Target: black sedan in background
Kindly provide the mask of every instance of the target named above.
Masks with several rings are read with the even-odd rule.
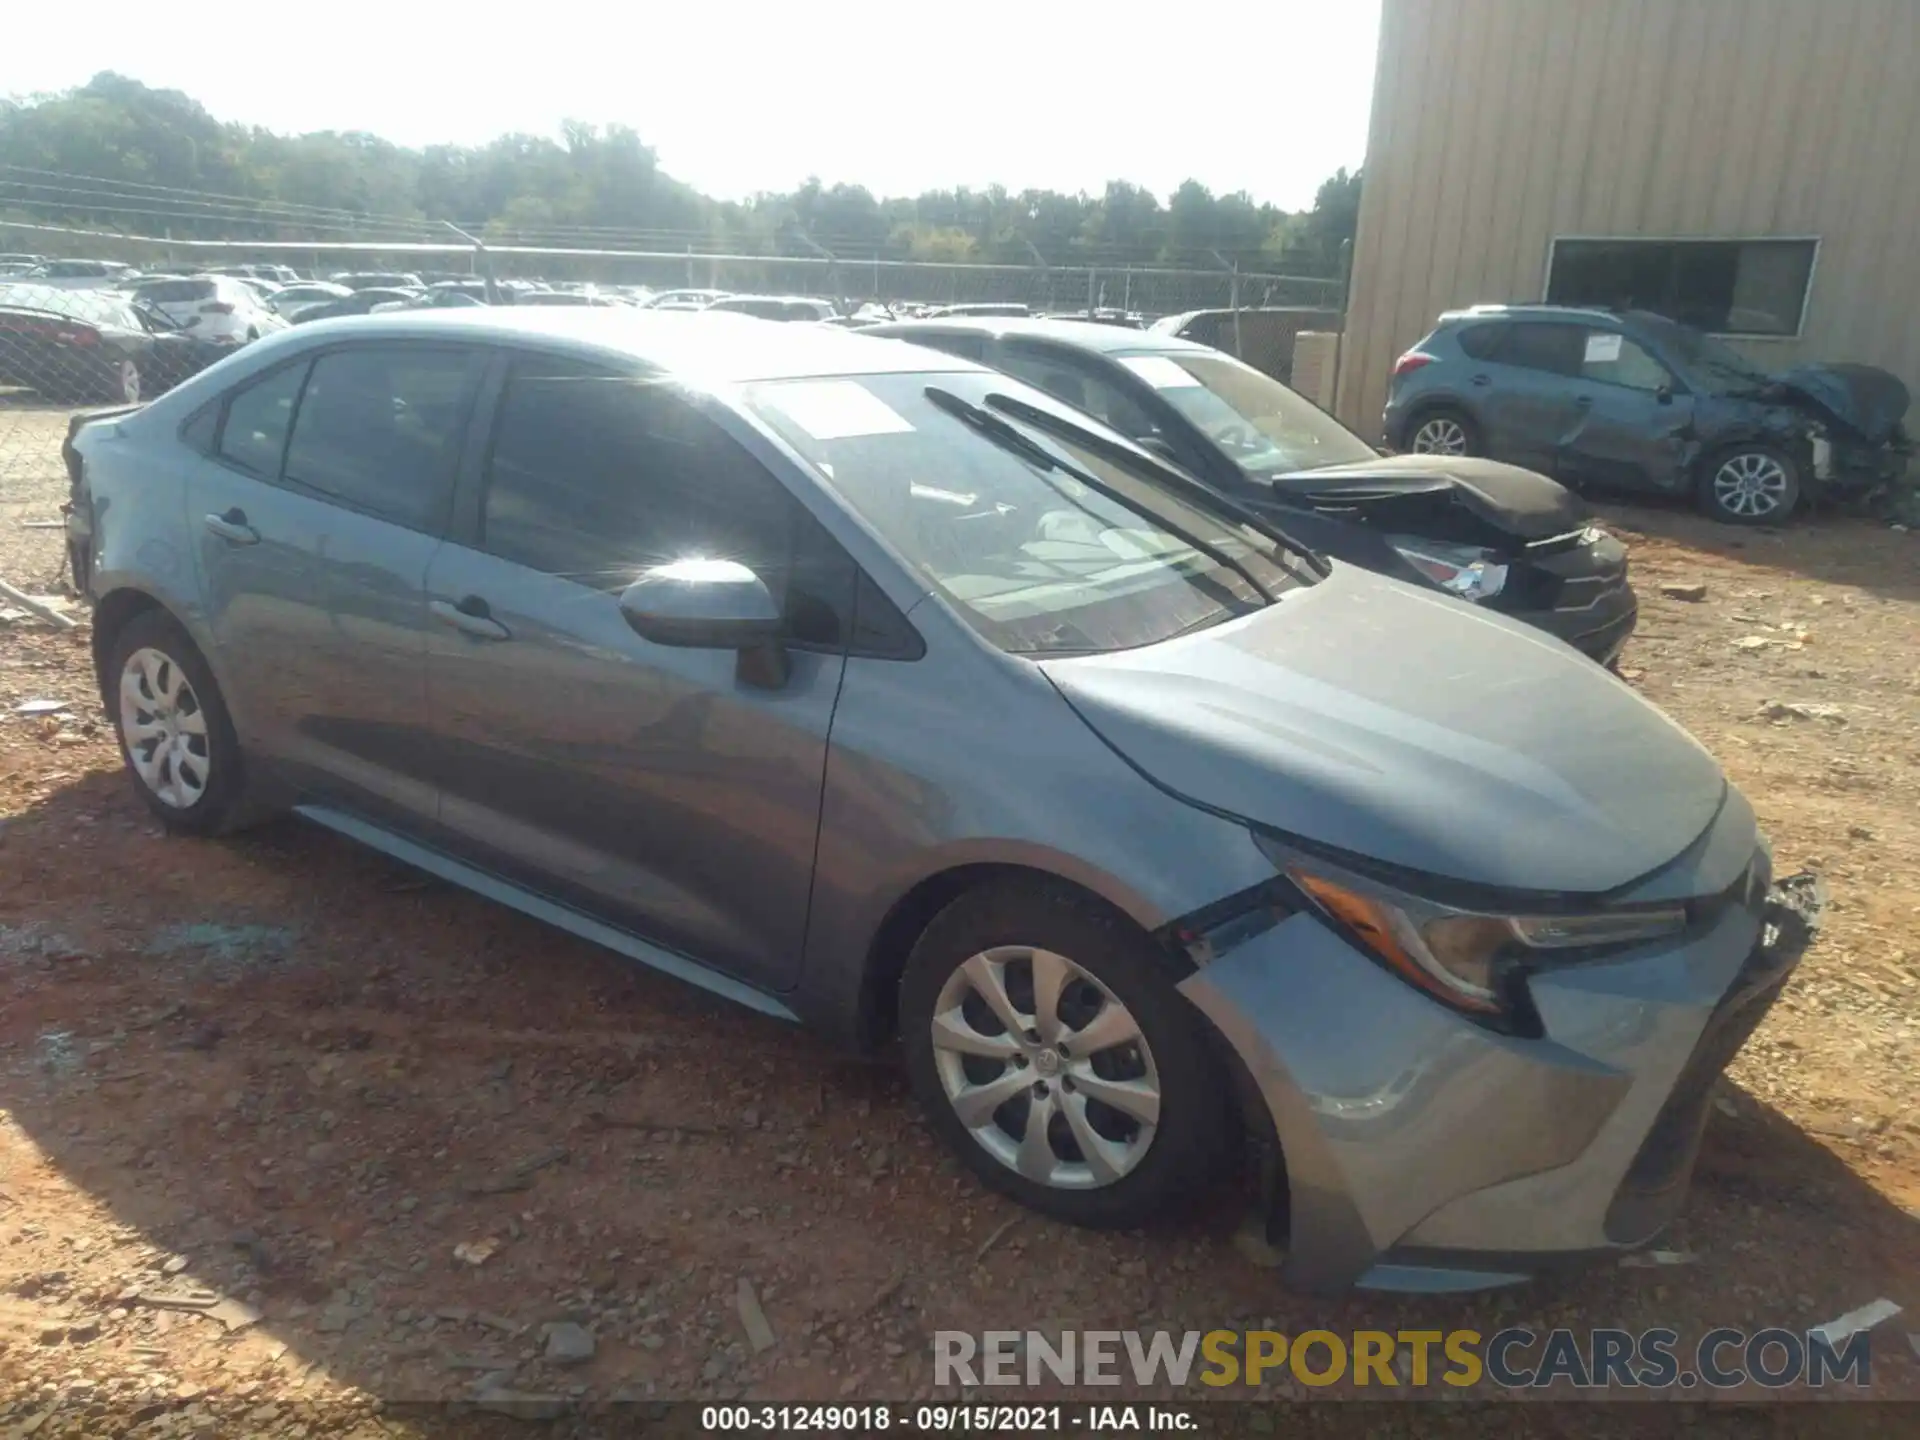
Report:
[[[1556,482],[1531,471],[1483,459],[1431,455],[1383,456],[1319,408],[1277,381],[1218,350],[1166,335],[1072,321],[954,318],[883,323],[862,330],[944,351],[1008,373],[1095,417],[1236,500],[1265,513],[1297,539],[1341,560],[1473,601],[1558,635],[1602,663],[1612,663],[1636,625],[1638,604],[1628,581],[1625,545],[1592,525],[1586,505]]]
[[[159,394],[235,350],[236,344],[198,339],[124,293],[105,289],[71,290],[28,283],[0,284],[0,386],[22,387],[55,404],[136,403]]]

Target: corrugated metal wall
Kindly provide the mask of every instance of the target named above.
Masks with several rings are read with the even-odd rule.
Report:
[[[1541,300],[1554,236],[1820,237],[1801,338],[1736,342],[1766,365],[1845,358],[1885,366],[1920,387],[1920,0],[1384,0],[1376,83],[1338,398],[1340,416],[1376,437],[1391,363],[1443,310],[1478,302]]]

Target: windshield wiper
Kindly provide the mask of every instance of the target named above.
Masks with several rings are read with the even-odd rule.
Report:
[[[1320,579],[1331,573],[1314,550],[1299,543],[1265,517],[1187,475],[1182,469],[1144,451],[1142,455],[1061,417],[1010,396],[997,393],[987,396],[987,405],[1056,438],[1079,445],[1124,468],[1150,467],[1158,477],[1207,506],[1224,510],[1236,520],[1275,540],[1291,553],[1304,559]],[[1315,580],[1302,576],[1284,559],[1275,562],[1299,583],[1310,584]]]
[[[928,400],[1002,448],[1014,453],[1042,470],[1065,474],[1129,511],[1137,508],[1137,501],[1079,467],[1068,464],[1000,416],[949,391],[931,385],[923,391]],[[1278,598],[1238,561],[1218,547],[1156,515],[1154,521],[1184,543],[1237,574],[1270,606]]]

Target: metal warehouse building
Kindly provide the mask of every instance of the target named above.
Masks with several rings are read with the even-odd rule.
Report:
[[[1920,394],[1920,0],[1383,0],[1377,78],[1335,407],[1345,421],[1376,437],[1392,363],[1445,310],[1485,301],[1541,301],[1655,309],[1719,334],[1771,369],[1803,361],[1854,360],[1887,367]]]

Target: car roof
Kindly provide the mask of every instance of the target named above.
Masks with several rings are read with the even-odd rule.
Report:
[[[953,372],[980,368],[964,360],[904,343],[870,338],[867,333],[824,326],[801,326],[724,313],[658,311],[618,307],[483,307],[395,312],[317,322],[299,329],[307,336],[341,338],[352,335],[445,340],[454,336],[495,344],[536,341],[584,351],[625,355],[673,373],[697,375],[720,383],[834,375]]]
[[[881,322],[876,328],[884,334],[933,333],[974,333],[995,337],[1027,337],[1047,340],[1077,348],[1106,354],[1147,352],[1208,351],[1212,348],[1167,334],[1093,322],[1030,317],[935,316],[920,320],[911,319]]]
[[[1617,323],[1629,316],[1601,308],[1539,304],[1479,304],[1464,308],[1443,312],[1440,321],[1457,322],[1479,319],[1551,320],[1608,323]]]

